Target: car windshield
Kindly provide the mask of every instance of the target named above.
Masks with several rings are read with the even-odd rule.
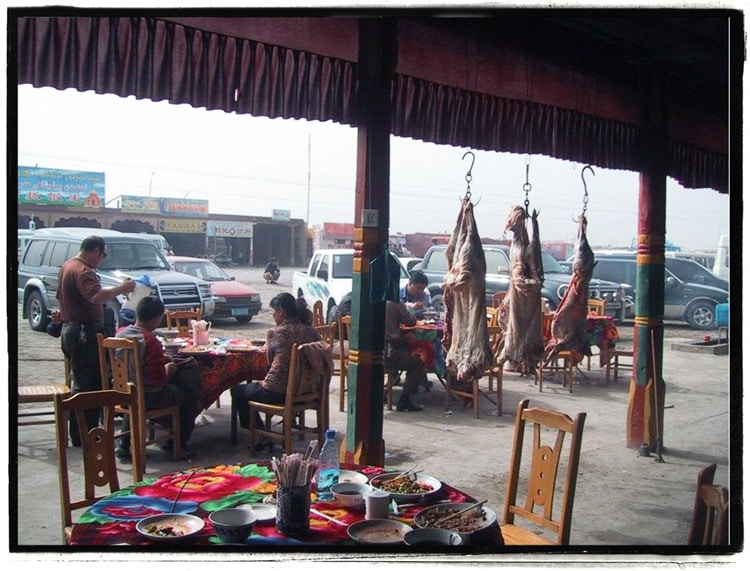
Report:
[[[118,270],[122,271],[145,270],[151,269],[156,270],[165,270],[169,268],[168,264],[155,245],[149,241],[139,242],[112,242],[108,241],[106,245],[107,256],[98,266],[98,270]]]
[[[175,270],[207,281],[227,281],[231,279],[224,271],[215,264],[207,261],[200,262],[186,261],[176,261],[172,264]]]
[[[565,271],[555,258],[547,252],[541,252],[542,258],[543,271],[546,273],[566,273]]]

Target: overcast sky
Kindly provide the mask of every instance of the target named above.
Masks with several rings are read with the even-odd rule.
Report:
[[[243,214],[270,217],[273,209],[291,210],[291,217],[306,219],[309,206],[309,225],[321,225],[325,222],[353,222],[356,157],[356,130],[339,124],[261,118],[114,96],[20,85],[19,90],[18,141],[19,165],[103,172],[106,177],[106,200],[115,206],[120,195],[207,199],[211,213]],[[543,241],[559,240],[574,241],[577,227],[573,220],[583,207],[582,164],[542,157],[477,151],[471,188],[480,235],[493,238],[502,238],[505,219],[512,206],[523,203],[527,161],[529,162],[530,207],[540,210],[540,233]],[[393,137],[391,141],[391,233],[451,233],[466,186],[465,176],[471,159],[461,160],[466,149]],[[595,177],[587,172],[589,240],[593,247],[631,246],[637,235],[638,174],[594,167]],[[669,178],[667,185],[667,240],[684,249],[715,249],[720,235],[729,233],[729,197],[709,189],[685,189]]]

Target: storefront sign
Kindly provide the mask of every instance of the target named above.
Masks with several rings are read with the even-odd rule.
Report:
[[[228,237],[233,237],[252,238],[254,224],[247,222],[212,221],[211,221],[209,221],[207,225],[207,236]]]
[[[18,203],[65,206],[72,206],[84,208],[100,208],[104,206],[105,198],[105,173],[18,166]]]
[[[159,219],[159,233],[201,233],[205,234],[207,229],[207,222],[202,220],[180,219]]]
[[[278,222],[290,222],[291,210],[280,210],[274,209],[272,215],[272,220]]]
[[[121,208],[122,212],[160,214],[167,216],[192,217],[208,217],[209,211],[208,200],[190,199],[158,198],[124,195],[121,198]]]

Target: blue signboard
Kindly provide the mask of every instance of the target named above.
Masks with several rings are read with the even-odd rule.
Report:
[[[44,204],[62,206],[72,206],[94,208],[101,208],[105,201],[105,173],[33,167],[18,166],[18,204]]]

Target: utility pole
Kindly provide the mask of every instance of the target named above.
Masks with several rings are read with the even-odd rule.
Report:
[[[154,173],[152,170],[149,185],[149,189],[148,196],[150,199],[151,195],[152,187],[152,183],[154,175]]]
[[[308,133],[308,169],[307,192],[307,203],[306,224],[309,228],[310,212],[311,183],[311,139],[312,133]]]

